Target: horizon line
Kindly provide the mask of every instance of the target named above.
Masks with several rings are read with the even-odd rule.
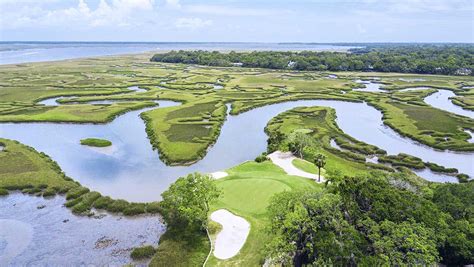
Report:
[[[385,41],[363,42],[353,42],[349,41],[339,42],[300,42],[296,41],[280,42],[251,41],[97,41],[99,40],[91,41],[55,41],[43,40],[39,41],[33,40],[26,41],[12,40],[0,40],[0,43],[135,43],[139,44],[152,43],[182,43],[186,44],[201,43],[234,44],[238,43],[245,44],[306,44],[474,44],[474,42],[462,42],[440,41],[425,42],[411,41]]]

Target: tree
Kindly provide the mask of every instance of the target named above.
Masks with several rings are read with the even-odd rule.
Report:
[[[373,245],[375,255],[383,261],[383,265],[398,266],[402,266],[406,265],[411,266],[419,265],[424,266],[428,266],[436,264],[440,260],[436,246],[436,240],[434,231],[411,219],[401,223],[396,223],[386,220],[379,224],[375,224],[370,230],[369,238]]]
[[[439,184],[435,186],[433,197],[433,202],[443,211],[447,213],[451,216],[448,220],[449,226],[446,235],[447,237],[440,249],[440,253],[443,259],[442,263],[449,265],[467,265],[474,262],[474,182],[458,184]]]
[[[318,182],[320,182],[320,178],[321,168],[325,168],[324,167],[326,163],[326,158],[325,156],[321,154],[317,154],[315,158],[315,164],[318,168]]]
[[[220,191],[215,184],[211,176],[194,173],[180,178],[170,186],[168,190],[162,193],[163,199],[161,203],[167,222],[173,225],[195,226],[199,226],[202,228],[206,228],[208,219],[209,205],[220,196]]]
[[[314,142],[313,140],[309,135],[299,131],[294,131],[289,135],[288,140],[288,145],[291,152],[298,155],[298,157],[303,158],[303,152],[306,147],[311,146]]]
[[[358,248],[361,238],[355,229],[345,221],[340,209],[341,201],[337,195],[310,191],[295,191],[281,193],[273,197],[268,208],[271,220],[270,231],[274,236],[266,247],[272,260],[283,265],[289,265],[298,266],[322,263],[331,263],[338,266],[350,265],[354,257],[361,254]]]

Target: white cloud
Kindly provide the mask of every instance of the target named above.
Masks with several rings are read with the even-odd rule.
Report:
[[[191,13],[208,14],[226,16],[265,16],[280,13],[282,13],[281,10],[268,9],[250,8],[244,8],[232,6],[214,5],[188,5],[190,6],[185,6],[184,10]]]
[[[175,25],[177,28],[192,29],[196,29],[212,25],[212,21],[210,20],[204,20],[200,18],[179,18],[178,20],[177,18]]]
[[[83,0],[78,0],[76,6],[57,8],[47,8],[41,5],[47,2],[31,2],[23,0],[16,2],[8,0],[0,0],[2,5],[2,18],[0,20],[3,28],[9,28],[35,26],[45,26],[49,27],[60,26],[86,25],[95,27],[100,26],[130,26],[133,22],[138,23],[140,22],[131,18],[136,17],[143,17],[149,12],[153,13],[154,7],[154,0],[100,0],[99,4],[96,9],[91,9],[87,3]],[[9,10],[3,10],[5,8]]]
[[[461,11],[474,11],[474,5],[472,0],[361,0],[366,4],[378,4],[386,7],[386,11],[394,12],[399,13],[407,13],[430,12],[438,12]]]
[[[166,0],[166,6],[170,8],[176,9],[180,9],[181,7],[180,1],[178,0]]]
[[[363,34],[367,32],[367,31],[360,23],[356,25],[358,33]]]

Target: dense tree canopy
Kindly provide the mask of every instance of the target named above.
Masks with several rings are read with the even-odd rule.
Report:
[[[273,198],[269,207],[269,212],[271,219],[270,230],[273,237],[268,246],[269,256],[273,261],[298,266],[315,264],[352,265],[431,265],[441,262],[450,265],[462,265],[474,262],[474,228],[472,212],[474,197],[473,183],[461,184],[439,184],[431,188],[411,182],[406,176],[400,174],[390,175],[375,173],[368,177],[331,177],[327,189],[322,192],[284,192]]]
[[[310,51],[294,52],[265,51],[220,53],[216,51],[173,51],[154,55],[151,60],[159,62],[195,64],[213,66],[231,66],[254,67],[276,69],[290,69],[312,71],[369,71],[432,74],[461,75],[474,75],[474,45],[449,44],[441,45],[428,44],[422,45],[413,44],[385,45],[368,45],[362,48],[352,49],[350,53],[334,52],[314,52]]]
[[[315,143],[314,142],[313,138],[307,134],[299,131],[295,131],[290,134],[288,138],[288,145],[291,152],[297,155],[301,158],[303,158],[303,153],[306,148],[311,146]]]
[[[220,192],[210,176],[206,175],[202,175],[198,173],[194,173],[184,177],[179,178],[176,182],[172,184],[168,190],[162,193],[163,199],[161,203],[167,222],[173,225],[186,226],[196,226],[206,227],[210,203],[219,197]]]

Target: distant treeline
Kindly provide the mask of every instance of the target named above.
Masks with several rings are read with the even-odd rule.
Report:
[[[213,66],[236,66],[275,69],[289,69],[309,71],[368,71],[431,74],[458,75],[474,75],[474,45],[464,44],[451,45],[447,44],[442,45],[428,44],[419,45],[413,44],[401,44],[399,45],[367,45],[362,48],[350,49],[348,53],[342,52],[315,52],[311,51],[291,52],[268,51],[236,52],[223,53],[215,51],[173,51],[154,55],[151,60],[158,62],[194,64]]]

